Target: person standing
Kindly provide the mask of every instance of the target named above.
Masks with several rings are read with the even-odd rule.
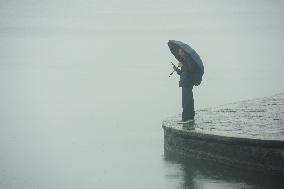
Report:
[[[173,68],[180,76],[179,86],[182,88],[182,109],[183,107],[182,116],[182,120],[178,123],[189,123],[194,121],[195,113],[194,106],[193,91],[193,86],[198,86],[201,84],[203,75],[204,73],[204,69],[203,62],[200,57],[197,53],[192,47],[187,44],[180,41],[173,40],[169,40],[168,45],[171,52],[179,62],[177,68],[174,64]]]
[[[194,105],[193,92],[192,92],[194,84],[194,76],[193,74],[195,70],[196,69],[194,64],[189,64],[185,62],[188,61],[188,57],[186,57],[186,54],[182,48],[178,49],[178,55],[180,55],[182,61],[178,63],[178,66],[173,66],[173,68],[177,73],[180,77],[179,85],[182,89],[182,109],[183,107],[182,116],[182,120],[178,123],[189,123],[194,121],[195,112],[194,107]]]

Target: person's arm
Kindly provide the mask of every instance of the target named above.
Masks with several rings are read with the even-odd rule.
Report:
[[[177,68],[179,67],[173,67],[173,68],[177,73],[179,76],[181,74],[181,70],[179,69]]]

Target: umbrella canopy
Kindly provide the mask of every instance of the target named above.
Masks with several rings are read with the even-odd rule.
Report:
[[[180,41],[170,40],[169,39],[168,45],[170,49],[171,52],[179,62],[185,62],[188,64],[196,64],[199,69],[200,69],[203,74],[204,72],[204,68],[203,63],[200,57],[193,48],[192,48],[188,45]],[[186,55],[185,58],[181,57],[178,53],[178,49],[183,49]]]

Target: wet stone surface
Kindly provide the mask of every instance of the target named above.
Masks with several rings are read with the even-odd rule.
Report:
[[[258,139],[263,140],[277,140],[284,141],[284,93],[282,93],[269,97],[247,100],[206,109],[201,109],[196,111],[195,122],[187,127],[192,132],[214,135],[242,138]],[[170,117],[163,122],[163,126],[180,130],[185,130],[184,125],[177,124],[177,121],[181,120],[181,115],[175,115],[177,116]]]

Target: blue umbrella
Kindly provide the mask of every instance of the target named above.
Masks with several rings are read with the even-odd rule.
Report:
[[[168,45],[172,54],[173,54],[178,61],[183,63],[185,62],[188,64],[196,64],[197,66],[200,70],[203,76],[204,71],[204,68],[203,63],[200,57],[193,48],[192,48],[188,45],[180,41],[170,40],[169,39]],[[186,55],[185,58],[181,57],[178,53],[178,49],[183,49]]]

